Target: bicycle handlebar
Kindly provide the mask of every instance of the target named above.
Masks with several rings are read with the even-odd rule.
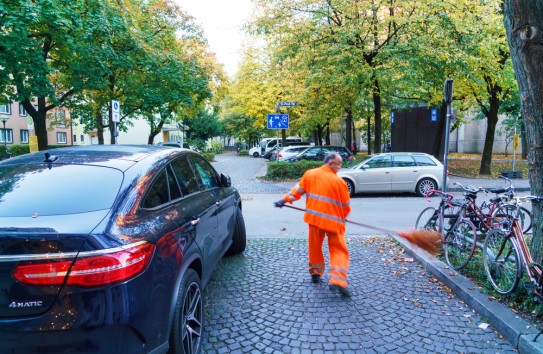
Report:
[[[464,187],[463,185],[458,182],[454,182],[453,185],[457,185],[459,186],[465,191],[473,193],[477,193],[481,191],[486,192],[484,193],[488,192],[487,190],[481,187],[476,187],[472,185],[468,185]]]
[[[543,196],[527,195],[529,196],[521,196],[510,198],[515,201],[515,204],[521,204],[521,203],[526,201],[530,201],[533,203],[538,203],[543,202]]]
[[[428,202],[432,202],[431,201],[429,198],[430,196],[434,194],[438,194],[440,195],[442,200],[448,202],[452,201],[453,197],[454,199],[453,195],[449,194],[450,193],[445,193],[439,190],[430,190],[426,193],[425,198]]]

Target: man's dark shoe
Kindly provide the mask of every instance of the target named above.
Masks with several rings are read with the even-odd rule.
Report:
[[[318,274],[314,274],[312,275],[311,276],[312,280],[311,278],[312,283],[321,283],[321,276]]]
[[[328,286],[330,290],[335,293],[336,292],[340,293],[342,297],[346,298],[350,298],[351,296],[351,295],[348,289],[346,288],[341,287],[337,285],[332,284]]]

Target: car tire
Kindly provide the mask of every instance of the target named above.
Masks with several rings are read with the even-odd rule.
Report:
[[[260,156],[258,152],[254,152],[253,155],[254,158],[258,158]]]
[[[179,289],[174,315],[173,323],[170,335],[170,343],[169,354],[193,354],[200,353],[202,348],[203,319],[203,306],[201,282],[200,278],[194,269],[188,268],[183,275]]]
[[[437,182],[430,178],[423,178],[417,183],[415,192],[420,196],[425,197],[428,191],[437,189]]]
[[[347,179],[343,179],[345,182],[347,186],[349,193],[349,194],[351,197],[354,196],[355,192],[355,190],[353,182]]]
[[[238,209],[236,215],[235,225],[232,237],[232,243],[226,253],[227,256],[237,255],[245,251],[246,247],[246,230],[244,220],[242,213],[240,209]]]

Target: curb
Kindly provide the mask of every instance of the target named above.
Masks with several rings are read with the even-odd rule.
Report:
[[[543,334],[537,338],[537,342],[532,341],[539,332],[534,326],[517,315],[504,305],[496,301],[491,301],[487,295],[481,293],[475,285],[469,279],[458,273],[445,264],[402,238],[397,236],[393,236],[405,249],[408,254],[416,258],[426,270],[433,274],[436,278],[449,288],[461,299],[481,316],[487,319],[489,323],[497,332],[501,334],[521,353],[530,353],[543,354]]]

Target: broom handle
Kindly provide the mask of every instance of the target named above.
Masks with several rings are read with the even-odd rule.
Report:
[[[392,230],[374,226],[357,222],[346,219],[345,218],[345,222],[346,222],[359,226],[379,231],[389,233],[398,234],[397,232]],[[283,206],[293,209],[301,211],[307,211],[305,209],[286,204]]]

